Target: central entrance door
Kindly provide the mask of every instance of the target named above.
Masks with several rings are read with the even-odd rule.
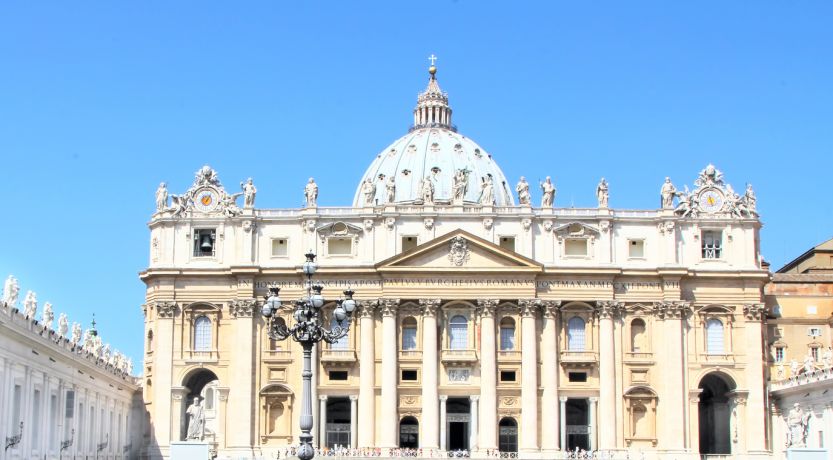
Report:
[[[470,403],[467,398],[449,398],[447,404],[447,419],[448,451],[461,450],[469,450]]]
[[[351,422],[350,415],[350,402],[348,397],[330,397],[327,399],[326,444],[327,448],[344,447],[350,447],[350,426]]]
[[[582,450],[590,450],[589,427],[589,405],[587,399],[575,399],[571,398],[566,401],[567,449],[573,451],[577,449]]]

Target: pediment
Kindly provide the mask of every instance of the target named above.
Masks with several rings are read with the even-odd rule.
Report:
[[[600,231],[594,227],[584,223],[575,221],[560,226],[553,229],[553,231],[558,238],[596,238],[600,235]]]
[[[377,270],[381,272],[424,271],[468,271],[491,272],[542,272],[542,264],[476,236],[462,230],[456,230],[411,249],[377,264]]]

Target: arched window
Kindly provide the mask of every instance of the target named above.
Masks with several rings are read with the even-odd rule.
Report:
[[[633,419],[632,424],[632,437],[642,438],[647,437],[649,430],[647,416],[647,410],[645,406],[641,404],[638,404],[632,407],[632,415]]]
[[[405,416],[400,422],[400,429],[399,448],[418,448],[419,428],[418,421],[413,416]]]
[[[460,350],[468,348],[468,327],[466,317],[461,315],[457,315],[451,318],[449,331],[450,337],[450,349]]]
[[[515,321],[509,317],[504,317],[500,323],[500,351],[509,351],[515,349]]]
[[[568,321],[568,350],[573,351],[581,351],[585,350],[586,343],[585,342],[585,322],[582,318],[575,316]]]
[[[349,347],[349,337],[345,335],[345,336],[340,338],[331,344],[330,347],[333,350],[347,350]],[[334,316],[331,321],[331,330],[332,330],[339,326],[338,322]],[[344,325],[342,322],[342,328]]]
[[[631,351],[635,353],[643,352],[647,351],[646,343],[646,333],[645,335],[646,327],[645,322],[641,319],[634,319],[631,323]]]
[[[209,318],[205,316],[199,316],[194,323],[194,351],[211,351],[211,336],[212,332],[211,327],[211,322]]]
[[[724,324],[718,319],[712,318],[707,320],[706,326],[707,354],[724,354]]]
[[[402,350],[417,350],[417,323],[415,318],[409,316],[402,321]]]

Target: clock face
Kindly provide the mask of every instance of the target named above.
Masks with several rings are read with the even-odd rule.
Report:
[[[208,188],[204,188],[197,191],[194,196],[194,205],[197,210],[201,212],[210,212],[216,209],[219,202],[219,195],[215,190]]]
[[[698,201],[700,207],[704,212],[712,213],[720,211],[724,204],[724,197],[722,193],[715,189],[707,189],[700,193]]]

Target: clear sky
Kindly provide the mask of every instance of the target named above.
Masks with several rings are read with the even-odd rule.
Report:
[[[26,0],[0,2],[0,188],[5,204],[0,226],[0,277],[13,273],[20,279],[22,294],[31,289],[73,320],[88,322],[95,311],[102,337],[138,361],[141,356],[143,285],[136,274],[148,265],[149,237],[146,225],[153,210],[155,186],[166,180],[173,194],[186,190],[200,165],[211,164],[229,188],[251,175],[258,188],[257,207],[300,206],[304,181],[314,175],[321,188],[320,205],[349,205],[362,174],[375,155],[407,131],[417,94],[427,85],[427,56],[436,53],[440,85],[449,93],[457,127],[491,153],[513,183],[521,174],[534,181],[551,174],[559,189],[556,205],[594,206],[594,188],[602,175],[609,181],[613,208],[658,207],[659,187],[667,174],[679,188],[691,184],[705,164],[713,162],[738,191],[749,181],[755,186],[763,222],[763,254],[776,268],[833,234],[829,181],[833,143],[833,2],[618,1],[610,2],[375,2],[35,2]]]

